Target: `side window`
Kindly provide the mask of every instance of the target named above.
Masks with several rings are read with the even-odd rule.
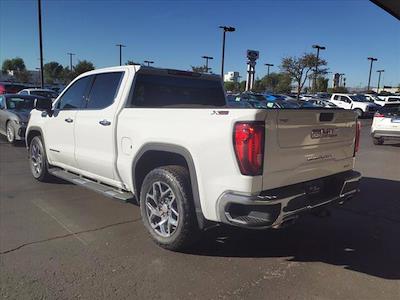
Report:
[[[339,96],[337,95],[335,95],[334,98],[334,100],[339,100]]]
[[[83,107],[85,102],[85,98],[89,84],[94,76],[88,76],[82,78],[77,81],[71,86],[68,89],[62,96],[59,100],[57,104],[57,109],[64,110],[74,110],[79,109]]]
[[[341,96],[341,101],[348,103],[350,103],[351,102],[348,97],[344,96]]]
[[[24,95],[28,95],[28,92],[26,91],[22,91],[18,94]]]
[[[107,107],[111,105],[114,101],[116,95],[118,91],[120,83],[122,78],[123,72],[114,72],[110,73],[105,73],[96,75],[91,89],[89,94],[87,106],[88,109],[102,109]]]

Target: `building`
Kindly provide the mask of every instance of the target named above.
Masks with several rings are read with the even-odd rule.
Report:
[[[235,83],[239,82],[239,77],[240,79],[239,72],[232,71],[234,72],[228,72],[225,74],[224,75],[224,82],[235,82]]]

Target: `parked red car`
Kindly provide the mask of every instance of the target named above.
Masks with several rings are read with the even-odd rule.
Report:
[[[20,84],[13,83],[7,82],[0,82],[0,94],[15,94],[22,90],[22,89],[26,88],[24,85]]]

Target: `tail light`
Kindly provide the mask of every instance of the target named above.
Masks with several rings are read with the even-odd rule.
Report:
[[[374,115],[375,118],[384,118],[385,116],[379,112],[376,112]]]
[[[239,122],[234,125],[233,142],[234,148],[241,174],[251,176],[261,175],[263,170],[264,151],[265,129],[264,122]]]
[[[6,92],[6,90],[4,86],[2,85],[0,85],[0,94],[5,94]]]
[[[361,124],[359,121],[358,121],[357,120],[356,127],[355,144],[354,149],[353,158],[358,151],[359,149],[360,138]]]

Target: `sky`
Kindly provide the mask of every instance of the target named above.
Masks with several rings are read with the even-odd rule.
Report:
[[[382,78],[384,85],[397,86],[400,82],[400,21],[372,3],[366,0],[264,1],[122,1],[42,0],[42,14],[44,62],[56,61],[66,66],[70,64],[67,52],[75,53],[74,62],[85,59],[92,61],[96,68],[119,65],[119,50],[115,45],[119,43],[126,45],[123,49],[123,62],[130,60],[141,62],[147,59],[155,61],[154,66],[188,70],[192,66],[204,65],[203,55],[213,56],[210,66],[215,73],[220,73],[222,34],[220,25],[234,26],[235,32],[226,35],[225,71],[239,71],[244,80],[246,69],[246,49],[260,50],[260,58],[256,67],[256,78],[266,75],[265,62],[274,64],[270,71],[278,71],[282,58],[288,56],[299,56],[306,52],[311,52],[313,43],[327,47],[320,56],[327,61],[330,72],[345,73],[347,86],[362,87],[367,86],[369,67],[368,55],[379,59],[374,64],[371,86],[377,86],[377,69],[385,69]],[[17,56],[23,58],[29,70],[39,67],[37,1],[0,0],[0,61]]]

